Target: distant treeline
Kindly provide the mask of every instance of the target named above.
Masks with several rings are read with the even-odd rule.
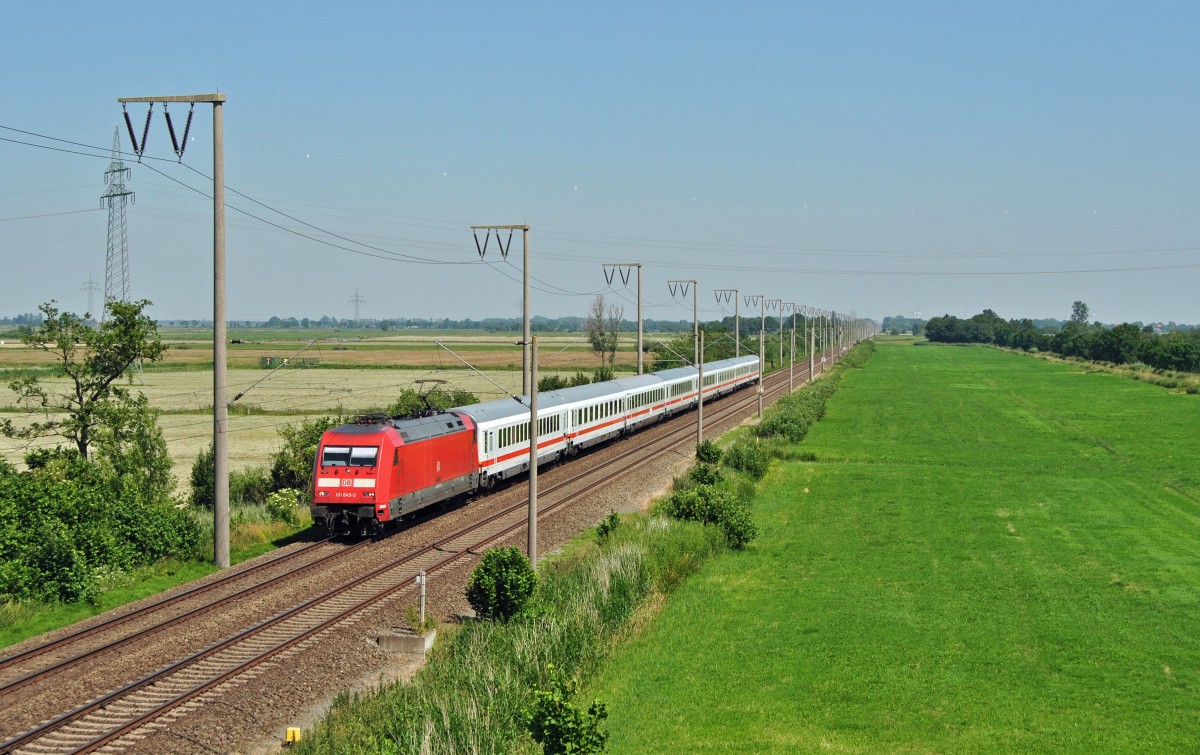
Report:
[[[521,331],[522,325],[521,318],[449,319],[417,318],[363,319],[359,321],[324,316],[317,319],[273,316],[267,320],[230,321],[230,326],[239,328],[304,329],[377,329],[385,332],[395,330],[475,330],[501,332]],[[555,318],[536,316],[530,319],[533,332],[582,332],[586,330],[586,318],[572,316]],[[668,333],[691,333],[693,325],[692,320],[664,320],[646,319],[643,324],[645,332]],[[181,327],[212,328],[211,320],[159,320],[159,327]],[[743,316],[740,323],[742,335],[753,334],[756,338],[762,322],[759,316]],[[720,325],[732,333],[735,317],[729,316],[722,320],[700,323],[709,326]],[[625,319],[621,323],[620,330],[625,333],[637,332],[637,321]],[[779,331],[779,320],[769,315],[766,319],[766,330],[768,334]],[[790,316],[784,318],[784,327],[790,329],[792,320]],[[798,329],[803,323],[803,317],[797,315],[796,320]],[[6,322],[0,318],[0,326]]]
[[[1057,327],[1040,328],[1030,318],[1005,320],[989,309],[966,320],[950,315],[931,318],[924,326],[925,336],[932,341],[947,343],[989,343],[1005,347],[1052,352],[1060,355],[1121,364],[1140,363],[1155,368],[1200,373],[1200,330],[1193,329],[1168,333],[1156,333],[1154,326],[1125,323],[1114,326],[1068,321]]]
[[[892,334],[911,333],[919,336],[923,331],[927,321],[916,317],[909,317],[902,315],[883,317],[881,328],[883,332]],[[1147,325],[1141,322],[1132,323],[1140,328],[1149,327],[1153,332],[1160,333],[1186,332],[1200,329],[1200,326],[1177,323],[1173,321],[1165,323],[1154,323]],[[1054,332],[1060,330],[1068,321],[1051,318],[1034,319],[1030,320],[1038,330],[1047,330]]]
[[[385,332],[395,330],[477,330],[503,332],[519,331],[523,328],[520,317],[475,319],[425,318],[352,319],[323,316],[319,318],[272,317],[267,320],[230,321],[231,326],[240,328],[305,329],[377,329]],[[531,318],[531,329],[535,332],[579,332],[585,330],[585,319],[581,317],[549,318],[537,316]],[[692,321],[645,320],[643,328],[657,332],[672,332],[691,331]],[[211,327],[211,320],[160,320],[159,325],[166,327]],[[624,332],[636,331],[637,321],[622,321],[621,328]]]

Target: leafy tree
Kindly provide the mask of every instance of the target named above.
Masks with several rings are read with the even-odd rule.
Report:
[[[98,412],[101,423],[95,435],[96,460],[112,484],[114,494],[145,502],[163,502],[169,500],[175,488],[175,477],[172,471],[172,463],[162,431],[157,421],[158,411],[152,408],[144,395],[139,393],[120,408],[110,403],[101,406]],[[115,411],[118,416],[110,416]]]
[[[81,458],[87,459],[98,429],[103,425],[116,435],[127,434],[146,414],[119,381],[130,376],[131,367],[142,361],[157,361],[165,351],[154,322],[142,312],[151,302],[143,300],[136,302],[111,301],[106,304],[107,318],[97,326],[72,313],[59,311],[52,301],[39,306],[45,320],[22,336],[24,344],[56,356],[56,373],[68,378],[68,388],[60,393],[42,385],[37,376],[27,376],[13,381],[8,385],[29,408],[46,413],[47,419],[22,428],[14,425],[11,419],[0,420],[0,432],[11,438],[30,439],[58,435],[74,443]]]
[[[1098,334],[1094,340],[1092,358],[1119,364],[1137,362],[1144,337],[1140,329],[1135,325],[1124,323]]]
[[[610,368],[615,368],[615,357],[618,347],[620,329],[623,318],[623,307],[615,303],[608,305],[605,321],[605,344],[608,354],[608,363]]]
[[[1087,304],[1081,300],[1076,300],[1072,306],[1072,313],[1070,318],[1070,322],[1085,325],[1089,319],[1089,308]]]
[[[472,572],[466,590],[466,596],[469,603],[480,617],[505,621],[520,613],[525,607],[532,596],[537,583],[537,576],[525,555],[517,547],[507,546],[488,550]]]
[[[444,390],[440,389],[431,390],[423,396],[413,389],[403,389],[393,403],[388,406],[386,413],[390,416],[409,416],[417,414],[428,409],[426,402],[435,409],[443,410],[458,406],[477,403],[478,399],[475,395],[468,391],[457,389]]]
[[[605,301],[603,295],[598,295],[592,300],[585,322],[585,329],[593,351],[603,366],[608,348],[605,317]]]

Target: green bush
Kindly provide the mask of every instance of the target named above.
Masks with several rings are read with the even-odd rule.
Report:
[[[508,546],[493,549],[485,552],[480,562],[472,572],[466,591],[467,601],[481,618],[507,621],[524,610],[537,585],[537,576],[525,555],[515,547]]]
[[[693,466],[689,471],[689,477],[693,482],[703,485],[714,485],[720,482],[724,478],[718,468],[712,464],[706,463],[700,463]]]
[[[456,389],[448,390],[432,390],[423,397],[418,392],[411,389],[404,389],[397,398],[385,411],[390,416],[410,416],[427,410],[430,406],[438,410],[444,410],[452,407],[478,403],[478,398],[468,391]]]
[[[207,448],[201,451],[194,462],[190,473],[191,495],[191,501],[193,506],[210,509],[215,507],[215,454],[214,445],[210,443]]]
[[[755,479],[761,479],[768,471],[772,458],[772,454],[762,443],[741,441],[732,446],[724,455],[724,462],[726,466],[747,474]]]
[[[719,464],[722,454],[720,448],[711,441],[706,440],[698,444],[696,448],[696,457],[699,462],[707,464]]]
[[[712,485],[698,485],[693,487],[677,491],[667,498],[661,506],[664,513],[676,519],[714,525],[720,528],[728,545],[735,548],[743,548],[758,535],[757,527],[750,516],[748,506],[728,491]]]
[[[231,505],[261,505],[265,503],[268,497],[272,492],[272,481],[269,472],[264,468],[253,467],[243,470],[229,472],[229,496]]]
[[[568,387],[569,384],[567,379],[556,373],[539,378],[538,387],[538,392],[547,392],[559,390]]]
[[[201,535],[186,513],[165,502],[152,502],[134,494],[118,495],[112,491],[126,488],[114,486],[105,466],[85,461],[76,454],[49,455],[44,465],[25,472],[0,475],[0,599],[74,602],[94,595],[96,572],[120,572],[170,556],[187,557],[193,556]]]
[[[296,509],[300,501],[300,491],[293,489],[283,489],[269,493],[264,502],[264,506],[270,515],[272,519],[294,525],[297,523]]]
[[[586,754],[604,752],[607,734],[599,729],[600,723],[608,716],[606,705],[600,701],[593,701],[586,714],[569,700],[578,689],[578,679],[568,678],[552,664],[548,664],[546,670],[548,683],[545,687],[539,686],[534,690],[532,703],[526,711],[529,731],[534,740],[542,745],[545,755],[559,755],[570,753]]]
[[[620,519],[616,511],[611,511],[609,515],[597,526],[597,538],[603,542],[617,529],[620,523]]]

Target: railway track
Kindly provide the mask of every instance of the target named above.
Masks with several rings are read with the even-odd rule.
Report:
[[[131,743],[142,733],[160,728],[242,680],[250,679],[295,653],[332,628],[360,621],[388,599],[413,589],[414,576],[423,571],[430,575],[453,568],[491,545],[525,531],[528,499],[515,503],[354,578],[169,665],[51,719],[0,744],[0,752],[39,753],[90,752],[123,739]],[[658,457],[692,446],[693,423],[680,422],[654,437],[635,436],[624,443],[636,443],[609,461],[595,464],[541,491],[538,518],[552,516],[583,494]],[[72,656],[0,687],[0,696],[77,667],[98,653],[114,652],[148,633],[165,630],[237,599],[227,596],[127,636],[106,646]],[[715,423],[739,416],[759,402],[756,391],[742,391],[706,404],[706,421]],[[73,639],[92,636],[92,628],[47,644],[48,650],[33,649],[0,661],[0,669],[58,650]],[[788,370],[781,369],[763,379],[764,402],[788,391]],[[244,589],[255,592],[292,575],[285,573]],[[346,555],[346,550],[317,560],[301,568],[308,569]],[[304,549],[256,568],[262,571],[309,550]],[[794,374],[798,385],[808,381],[807,363]],[[112,625],[129,622],[129,616],[113,618]],[[160,610],[167,600],[142,610]],[[172,601],[196,594],[190,590]],[[363,541],[353,548],[365,547],[372,541]],[[214,583],[219,585],[244,573]]]
[[[187,590],[50,641],[0,658],[0,673],[11,678],[0,682],[0,698],[99,654],[119,649],[158,630],[222,607],[306,570],[312,569],[340,556],[345,550],[339,550],[295,568],[292,564],[328,546],[332,539],[326,538],[285,554]],[[209,601],[89,650],[80,652],[73,650],[92,638],[108,633],[117,633],[121,628],[190,601],[200,599],[243,581],[251,580],[283,566],[289,566],[288,571]],[[37,659],[48,655],[53,657],[65,654],[69,656],[37,670],[25,672]],[[13,672],[24,674],[11,679]]]

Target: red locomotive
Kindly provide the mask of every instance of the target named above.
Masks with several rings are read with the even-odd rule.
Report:
[[[326,526],[331,533],[364,535],[417,509],[468,492],[477,486],[479,468],[474,421],[465,414],[439,413],[431,416],[409,419],[395,419],[382,416],[363,417],[328,432],[322,437],[315,464],[312,515],[316,524]]]

